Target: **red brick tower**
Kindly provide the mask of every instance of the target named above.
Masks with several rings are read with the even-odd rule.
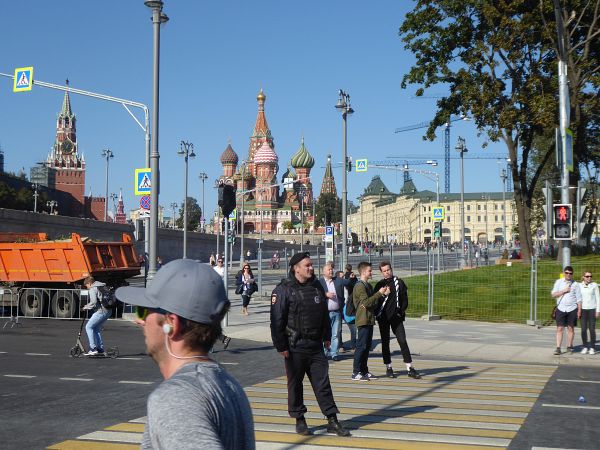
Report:
[[[248,158],[248,171],[254,177],[256,177],[256,171],[254,159],[255,154],[264,142],[268,142],[269,146],[274,150],[274,144],[270,129],[269,129],[265,114],[264,107],[266,96],[261,88],[257,96],[258,111],[253,133],[250,139]]]

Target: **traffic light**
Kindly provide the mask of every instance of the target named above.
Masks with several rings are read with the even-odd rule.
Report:
[[[218,204],[221,208],[222,213],[224,217],[228,217],[231,213],[236,207],[236,189],[230,184],[226,184],[220,179],[218,189]]]
[[[351,172],[352,170],[352,157],[347,157],[346,161],[347,171],[347,172]]]
[[[555,240],[572,240],[572,204],[553,204],[553,236]]]
[[[434,222],[434,237],[437,238],[441,238],[442,236],[442,222],[438,221]]]

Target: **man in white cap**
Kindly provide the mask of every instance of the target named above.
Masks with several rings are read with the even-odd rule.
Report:
[[[165,380],[149,395],[147,409],[147,422],[141,447],[145,449],[193,449],[206,448],[241,449],[255,449],[253,418],[248,400],[240,384],[217,363],[207,356],[217,337],[222,334],[221,321],[230,307],[221,277],[208,265],[199,263],[189,259],[181,259],[165,264],[146,288],[122,287],[115,292],[119,299],[136,307],[136,323],[143,329],[147,351],[157,364]]]

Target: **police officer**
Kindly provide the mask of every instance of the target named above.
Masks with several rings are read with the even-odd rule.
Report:
[[[296,432],[301,435],[310,435],[304,415],[307,411],[303,398],[303,379],[307,373],[322,413],[328,418],[327,432],[343,436],[351,436],[337,419],[338,410],[334,400],[328,373],[328,362],[324,354],[323,347],[329,348],[331,339],[331,327],[329,326],[328,305],[324,290],[314,275],[314,270],[308,253],[297,253],[290,260],[289,277],[279,283],[273,291],[271,299],[271,334],[273,343],[278,352],[284,357],[288,384],[288,410],[290,417],[296,418]]]

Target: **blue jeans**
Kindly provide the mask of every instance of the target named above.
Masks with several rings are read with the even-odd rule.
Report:
[[[340,311],[329,311],[329,317],[332,334],[331,341],[331,345],[329,351],[325,353],[329,356],[334,357],[338,355],[339,343],[339,338],[341,331],[341,315]]]
[[[373,325],[369,326],[357,326],[358,332],[356,350],[355,349],[353,368],[353,374],[358,373],[365,375],[368,371],[368,359],[373,337]]]
[[[86,325],[86,331],[88,338],[90,349],[104,350],[103,340],[100,331],[102,326],[108,319],[112,315],[112,310],[104,310],[102,307],[94,312],[88,321]]]

